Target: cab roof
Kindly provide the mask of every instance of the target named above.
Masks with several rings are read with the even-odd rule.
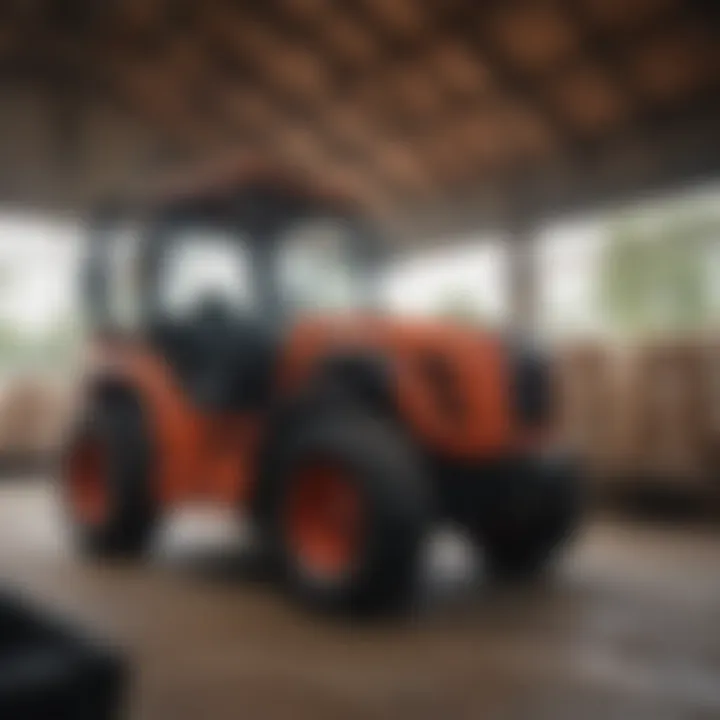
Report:
[[[96,214],[101,217],[121,217],[127,214],[150,215],[160,214],[179,217],[258,213],[288,216],[310,216],[318,214],[361,214],[361,204],[345,189],[328,185],[296,173],[258,163],[245,162],[187,170],[169,177],[149,192],[143,192],[138,200],[107,201],[96,206]]]

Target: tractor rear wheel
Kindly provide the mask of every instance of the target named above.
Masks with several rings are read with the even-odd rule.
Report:
[[[121,393],[98,401],[71,441],[64,470],[64,494],[71,527],[81,550],[87,554],[100,557],[139,556],[147,547],[156,524],[156,508],[150,488],[150,441],[140,402],[129,393]]]
[[[431,509],[427,483],[411,449],[390,425],[357,413],[338,413],[313,421],[286,443],[279,461],[268,533],[289,592],[312,609],[366,614],[400,607],[410,598],[422,549],[422,541],[429,524]]]

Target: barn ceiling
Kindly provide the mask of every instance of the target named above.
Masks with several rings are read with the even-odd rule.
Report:
[[[399,234],[411,240],[501,222],[529,222],[538,217],[590,207],[641,192],[718,175],[720,163],[720,3],[715,0],[200,0],[4,0],[0,5],[0,202],[43,207],[82,207],[109,194],[139,193],[171,172],[192,174],[195,165],[249,158],[349,191]]]

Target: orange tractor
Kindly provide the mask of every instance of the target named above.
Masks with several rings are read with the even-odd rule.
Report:
[[[351,203],[262,177],[223,188],[162,201],[146,209],[139,220],[117,211],[99,214],[92,226],[85,276],[86,301],[92,329],[83,394],[83,419],[70,444],[63,484],[71,521],[81,549],[97,556],[135,556],[147,549],[162,513],[184,504],[203,502],[234,508],[252,523],[261,544],[291,594],[315,608],[366,611],[384,609],[406,596],[413,583],[425,535],[435,520],[449,520],[465,528],[483,546],[490,570],[505,575],[526,575],[542,568],[569,534],[577,514],[577,481],[570,463],[551,445],[549,367],[538,353],[497,334],[454,324],[393,319],[373,305],[382,247],[371,225]]]

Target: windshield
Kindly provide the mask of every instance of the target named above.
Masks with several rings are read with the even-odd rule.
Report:
[[[181,319],[193,316],[209,305],[237,315],[256,311],[256,296],[247,237],[236,231],[209,225],[184,224],[161,226],[149,240],[144,229],[137,223],[118,223],[101,229],[91,237],[84,272],[84,278],[89,320],[92,324],[132,330],[138,328],[147,317]]]
[[[249,230],[243,232],[237,225],[198,221],[159,222],[149,228],[141,223],[112,224],[94,235],[86,269],[88,306],[93,324],[137,329],[148,321],[191,318],[210,307],[238,315],[267,313],[267,317],[281,319],[314,312],[331,313],[371,309],[377,294],[374,257],[368,248],[373,239],[363,235],[356,221],[342,218],[323,218],[292,222],[279,232],[251,234]]]
[[[228,230],[202,226],[184,226],[168,232],[163,238],[164,249],[157,278],[157,308],[162,315],[181,317],[192,315],[203,305],[210,301],[214,304],[234,313],[245,313],[254,309],[255,299],[252,284],[251,264],[247,244],[242,237]]]
[[[303,222],[292,227],[279,239],[276,262],[279,295],[283,306],[287,308],[290,314],[308,311],[322,311],[329,312],[355,310],[366,308],[372,300],[372,279],[369,263],[362,261],[357,252],[355,231],[348,222],[337,219],[323,219]]]

